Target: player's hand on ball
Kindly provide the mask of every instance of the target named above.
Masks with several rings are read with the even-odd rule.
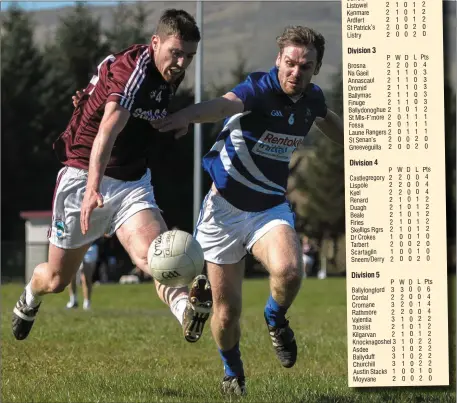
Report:
[[[102,208],[104,204],[103,201],[103,196],[99,192],[90,189],[86,189],[81,207],[80,223],[81,227],[82,234],[84,235],[88,232],[89,228],[90,217],[92,213],[95,208]]]
[[[174,137],[177,139],[183,136],[187,133],[190,122],[182,113],[177,112],[166,117],[162,119],[154,120],[156,121],[151,122],[152,127],[160,132],[164,132],[175,131]]]

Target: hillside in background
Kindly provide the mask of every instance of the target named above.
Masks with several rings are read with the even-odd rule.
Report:
[[[293,24],[309,25],[322,33],[328,42],[322,71],[315,82],[325,88],[330,75],[338,70],[341,59],[341,11],[339,2],[310,2],[306,3],[294,2],[204,2],[203,46],[204,68],[204,82],[225,82],[229,77],[229,71],[237,66],[237,58],[240,54],[247,59],[249,68],[256,70],[267,70],[273,65],[277,52],[275,39],[286,25]],[[37,25],[36,36],[38,43],[43,44],[47,38],[52,36],[60,17],[68,12],[68,8],[33,12],[35,21]],[[149,20],[152,32],[160,14],[166,8],[182,8],[195,15],[195,2],[161,2],[147,2],[143,3],[149,13]],[[104,27],[109,27],[112,21],[111,14],[114,7],[108,6],[93,7],[93,14],[100,17]],[[193,85],[194,62],[186,80],[185,85]]]
[[[323,88],[328,88],[331,84],[331,76],[340,69],[342,49],[341,22],[341,2],[326,1],[290,2],[205,2],[203,31],[204,83],[225,83],[229,78],[231,69],[236,67],[239,54],[247,59],[249,68],[253,70],[267,70],[273,65],[277,52],[275,39],[286,25],[308,25],[319,31],[325,36],[327,44],[323,68],[314,81]],[[36,39],[39,44],[44,44],[48,38],[52,37],[60,17],[68,12],[68,7],[58,9],[37,11],[33,12],[36,25]],[[450,29],[450,40],[449,47],[446,51],[455,83],[456,69],[455,54],[456,42],[456,25],[455,2],[444,2],[446,24]],[[195,2],[154,1],[156,2],[142,2],[149,14],[151,34],[160,13],[166,8],[182,8],[195,15]],[[93,15],[100,17],[103,27],[109,27],[112,22],[112,6],[93,6]],[[194,63],[185,81],[186,86],[193,85]]]
[[[240,54],[248,60],[248,67],[253,70],[265,70],[270,68],[274,62],[277,52],[275,39],[286,25],[308,25],[321,32],[326,37],[327,45],[323,68],[314,81],[323,88],[328,88],[331,84],[331,76],[340,69],[342,49],[341,24],[341,3],[334,1],[280,2],[213,2],[205,1],[203,32],[204,82],[224,83],[228,80],[230,69],[235,68]],[[36,23],[36,39],[39,44],[44,44],[47,38],[52,37],[60,17],[68,12],[68,7],[32,12]],[[456,59],[456,2],[444,1],[445,24],[449,29],[449,45],[446,51],[448,67],[452,73],[452,83],[456,85],[457,66]],[[142,2],[149,13],[149,21],[152,31],[160,13],[166,8],[182,8],[195,15],[195,2],[156,1],[152,2]],[[113,6],[93,6],[93,15],[100,17],[103,27],[109,27],[112,22],[112,15]],[[194,63],[185,81],[186,86],[193,85]],[[136,6],[133,1],[130,7]]]

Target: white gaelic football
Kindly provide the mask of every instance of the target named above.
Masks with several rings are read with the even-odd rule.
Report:
[[[199,243],[189,233],[179,230],[172,230],[159,235],[151,244],[148,251],[148,265],[151,276],[156,280],[162,284],[173,287],[179,287],[187,285],[198,275],[202,273],[204,265],[204,258],[203,251]]]

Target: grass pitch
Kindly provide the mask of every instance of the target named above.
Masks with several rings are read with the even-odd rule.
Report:
[[[2,285],[1,290],[2,354],[2,402],[221,402],[239,400],[221,396],[219,390],[223,367],[208,327],[202,340],[195,344],[185,342],[178,322],[157,297],[152,284],[136,285],[105,285],[94,288],[93,311],[65,310],[68,293],[46,297],[29,338],[25,341],[15,341],[11,333],[11,311],[23,287],[18,285]],[[455,402],[455,319],[450,324],[450,343],[451,387],[386,388],[367,388],[355,389],[347,387],[346,314],[345,279],[305,280],[301,291],[289,313],[291,325],[295,332],[299,349],[299,357],[294,369],[283,369],[274,354],[263,319],[263,307],[268,295],[268,280],[245,280],[243,291],[242,337],[241,346],[247,380],[248,395],[239,401],[248,402],[333,402]],[[451,317],[455,318],[455,276],[449,280]]]

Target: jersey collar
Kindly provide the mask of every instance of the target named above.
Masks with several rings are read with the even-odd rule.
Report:
[[[271,68],[269,73],[272,83],[274,89],[279,92],[283,93],[283,92],[278,79],[278,69],[275,65],[275,67]]]

